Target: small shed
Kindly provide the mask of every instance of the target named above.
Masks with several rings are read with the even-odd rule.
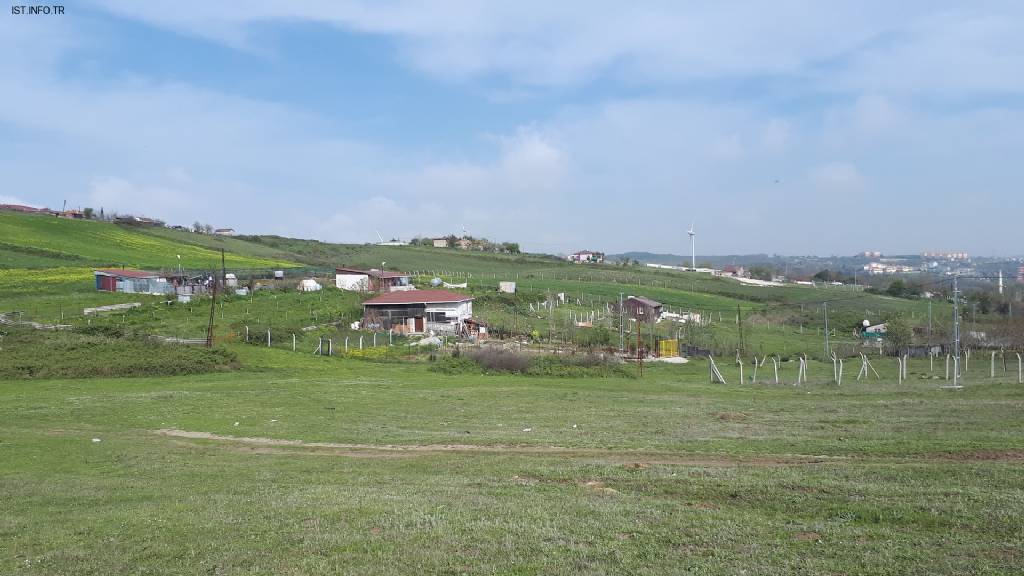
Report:
[[[171,294],[175,292],[174,285],[167,281],[166,277],[160,273],[140,270],[114,269],[98,269],[94,271],[96,290],[101,291],[149,294]]]
[[[313,278],[305,278],[298,284],[297,289],[302,292],[313,292],[321,290],[322,286]]]
[[[410,283],[410,274],[399,272],[374,269],[366,270],[351,268],[336,268],[336,288],[349,291],[370,292],[381,291],[386,292],[415,289]]]
[[[630,317],[639,321],[652,322],[656,322],[662,313],[663,305],[659,302],[640,296],[629,296],[624,303],[625,311]]]

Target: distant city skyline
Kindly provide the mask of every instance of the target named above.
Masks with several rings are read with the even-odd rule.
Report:
[[[344,242],[468,233],[547,253],[643,251],[689,255],[688,226],[694,221],[698,254],[854,255],[870,249],[895,254],[961,250],[977,256],[1013,256],[1024,252],[1020,163],[1024,144],[1024,4],[995,2],[963,3],[802,2],[726,4],[560,2],[474,3],[263,2],[246,6],[212,2],[97,0],[66,5],[64,15],[3,15],[0,26],[0,92],[0,203],[101,208],[162,218],[173,224],[207,223],[236,230]]]

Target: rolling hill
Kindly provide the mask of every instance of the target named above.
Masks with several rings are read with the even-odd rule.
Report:
[[[252,249],[247,242],[232,242],[228,239],[191,234],[194,239],[176,239],[138,229],[103,222],[65,219],[46,216],[0,212],[0,268],[33,268],[111,266],[135,268],[173,268],[179,265],[187,269],[219,268],[221,261],[220,248],[226,248],[225,258],[227,266],[234,268],[258,268],[289,267],[299,265],[283,257],[280,252]]]

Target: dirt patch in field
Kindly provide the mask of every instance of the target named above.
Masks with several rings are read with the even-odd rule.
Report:
[[[746,413],[740,412],[725,411],[716,413],[715,415],[719,420],[727,422],[740,422],[748,420],[748,416]]]
[[[821,541],[822,537],[820,533],[814,532],[798,532],[793,535],[793,539],[799,541]]]
[[[605,485],[605,483],[601,481],[589,481],[581,483],[581,486],[596,494],[605,495],[616,495],[620,493],[618,491]]]
[[[153,432],[162,436],[182,440],[207,440],[227,443],[255,454],[319,454],[358,457],[381,458],[460,452],[466,453],[518,454],[543,456],[554,455],[576,458],[600,460],[624,465],[628,468],[638,470],[654,465],[676,465],[710,467],[753,466],[783,466],[816,464],[842,461],[846,459],[796,455],[746,457],[707,456],[694,454],[638,452],[552,446],[474,445],[464,444],[402,445],[376,445],[321,442],[255,437],[237,437],[204,432],[173,429],[161,429]]]
[[[983,449],[979,450],[935,453],[926,455],[927,458],[937,460],[962,461],[968,462],[979,461],[1024,462],[1024,449],[1005,449],[1001,450],[991,449]]]

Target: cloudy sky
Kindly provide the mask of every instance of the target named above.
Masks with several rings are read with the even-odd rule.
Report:
[[[642,2],[561,1],[447,2],[276,0],[246,2],[98,0],[67,2],[64,16],[0,14],[0,202],[80,206],[145,214],[188,225],[196,220],[245,231],[354,242],[462,232],[555,253],[584,249],[688,252],[686,228],[694,221],[700,253],[848,254],[867,249],[900,252],[961,248],[977,254],[1024,254],[1024,4],[1017,2]]]

